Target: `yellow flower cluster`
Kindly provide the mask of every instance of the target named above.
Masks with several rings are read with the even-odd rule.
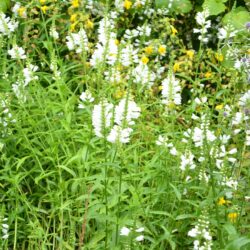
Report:
[[[132,4],[132,2],[128,0],[125,0],[123,4],[124,8],[128,10],[131,8]]]

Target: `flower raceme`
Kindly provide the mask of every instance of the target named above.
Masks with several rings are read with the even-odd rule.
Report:
[[[117,125],[114,125],[114,126],[111,130],[107,138],[108,141],[112,143],[114,143],[118,141],[122,143],[128,143],[130,139],[129,137],[133,130],[132,128],[124,128],[124,130],[121,126]]]
[[[141,110],[134,101],[130,100],[126,100],[125,98],[120,101],[120,102],[115,108],[115,123],[121,126],[124,124],[129,125],[133,125],[135,124],[134,119],[136,119],[140,116],[140,112]]]
[[[105,133],[105,130],[111,125],[111,121],[113,108],[113,104],[108,103],[106,100],[102,100],[99,104],[95,105],[92,114],[92,124],[94,128],[94,131],[97,137],[103,138]]]
[[[163,99],[162,103],[167,105],[171,105],[173,103],[176,105],[180,105],[181,103],[181,87],[178,80],[175,78],[174,74],[170,73],[169,72],[169,76],[165,79],[163,80],[162,85],[162,95],[164,99]]]
[[[86,33],[84,29],[82,29],[77,33],[71,33],[70,35],[66,36],[67,41],[66,43],[69,50],[75,50],[78,54],[83,52],[84,51],[88,51],[88,39]]]
[[[18,22],[16,22],[12,20],[3,13],[0,12],[0,34],[1,34],[5,35],[10,36],[11,32],[12,34],[18,26]]]
[[[122,99],[118,105],[114,107],[113,105],[104,100],[99,104],[94,106],[92,117],[92,123],[96,136],[100,137],[104,137],[105,133],[107,136],[107,140],[112,143],[120,142],[121,143],[128,143],[130,139],[130,136],[133,130],[130,126],[135,124],[134,120],[140,116],[140,109],[134,101],[126,99]],[[112,119],[114,122],[113,126],[110,130]],[[110,131],[107,135],[105,132],[109,129]]]
[[[12,59],[26,59],[27,55],[26,57],[25,52],[23,48],[21,47],[16,46],[18,45],[13,45],[12,49],[8,50],[8,54],[10,55]]]
[[[198,39],[202,42],[207,43],[209,39],[207,36],[205,36],[208,32],[208,28],[212,27],[211,26],[211,22],[210,20],[206,20],[209,15],[208,9],[207,11],[206,9],[202,12],[198,12],[195,18],[198,25],[202,26],[201,27],[200,29],[195,28],[193,31],[195,33],[200,33],[200,36],[199,34]]]

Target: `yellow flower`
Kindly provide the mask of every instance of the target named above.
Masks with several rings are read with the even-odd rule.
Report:
[[[123,4],[124,8],[128,10],[131,8],[132,4],[132,2],[128,0],[125,0]]]
[[[144,48],[145,53],[149,55],[153,53],[153,49],[152,46],[147,46],[149,47]]]
[[[224,60],[224,56],[220,53],[216,53],[215,56],[216,59],[220,62],[222,62]]]
[[[171,27],[170,25],[171,29],[173,36],[177,35],[175,34],[179,32],[175,29],[175,27],[171,25]]]
[[[115,39],[115,44],[118,46],[120,42],[119,41],[118,39]]]
[[[176,72],[180,70],[180,63],[176,62],[173,67],[174,72]]]
[[[194,50],[188,50],[187,49],[186,54],[189,58],[190,59],[192,60],[194,56]]]
[[[158,49],[159,54],[163,56],[166,54],[166,46],[164,45],[160,45]]]
[[[93,29],[94,25],[94,23],[88,19],[85,26],[87,29]]]
[[[124,96],[125,92],[124,90],[117,90],[114,95],[115,98],[118,99],[122,98]]]
[[[70,22],[74,23],[75,21],[76,23],[77,15],[78,14],[72,14],[70,17]]]
[[[70,26],[70,30],[71,32],[75,31],[75,28],[78,22],[74,22],[76,23],[72,23]]]
[[[145,56],[143,56],[141,60],[143,64],[147,64],[149,62],[149,58]]]
[[[73,8],[75,8],[79,7],[79,0],[72,0],[72,4],[71,2]]]
[[[176,105],[175,104],[174,102],[169,102],[171,103],[167,103],[169,104],[167,105],[169,109],[174,109]]]
[[[238,215],[238,213],[234,212],[232,212],[228,214],[228,217],[231,222],[236,222]]]
[[[223,205],[227,203],[227,201],[223,198],[225,197],[220,197],[218,203],[218,205]]]
[[[41,5],[42,4],[45,4],[46,2],[46,0],[40,0]]]
[[[210,78],[212,74],[211,72],[206,72],[204,76],[206,77],[204,78]]]
[[[41,7],[42,12],[45,14],[46,14],[46,12],[49,8],[49,7],[45,5]]]
[[[222,110],[224,106],[225,105],[221,104],[219,105],[218,105],[214,108],[217,110]]]
[[[18,9],[18,13],[20,16],[21,17],[25,18],[27,16],[26,12],[26,8],[25,7],[21,7]]]

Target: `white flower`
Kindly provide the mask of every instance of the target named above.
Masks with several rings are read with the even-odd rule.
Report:
[[[199,246],[200,244],[199,240],[196,240],[193,242],[194,246],[194,250],[200,250]]]
[[[206,8],[203,12],[198,12],[195,18],[197,23],[201,26],[205,25],[207,23],[206,18],[209,17],[209,12]]]
[[[124,12],[124,1],[122,0],[115,0],[115,5],[116,9],[120,12]]]
[[[144,227],[141,227],[135,230],[135,231],[139,233],[139,232],[143,232],[144,231]]]
[[[25,86],[30,82],[33,80],[38,80],[38,76],[34,76],[34,71],[35,73],[38,69],[38,66],[32,64],[28,64],[26,68],[23,69],[23,74],[25,79],[24,80],[25,84],[23,85]]]
[[[237,34],[237,30],[236,32],[231,25],[227,25],[227,26],[220,28],[219,27],[218,34],[218,39],[221,40],[228,39],[233,37]]]
[[[18,22],[16,22],[12,20],[3,13],[0,13],[0,33],[2,33],[4,35],[10,36],[11,33],[15,31],[15,30],[18,26]]]
[[[227,143],[231,137],[230,135],[222,135],[218,138],[220,138],[222,144],[227,144]]]
[[[82,92],[80,96],[81,101],[86,102],[93,102],[94,100],[94,99],[90,91],[89,90],[85,90],[87,91]]]
[[[112,143],[120,142],[121,143],[128,143],[130,139],[129,137],[133,130],[130,128],[126,128],[122,129],[120,126],[116,125],[114,125],[114,126],[111,130],[107,138],[108,141]]]
[[[197,227],[194,228],[193,228],[188,232],[188,236],[192,237],[196,237],[199,233]]]
[[[90,60],[90,64],[95,67],[96,66],[101,62],[103,61],[104,53],[104,46],[103,48],[102,44],[99,43],[96,45],[96,49],[94,51]]]
[[[116,62],[118,55],[118,47],[116,43],[115,39],[110,39],[108,43],[105,45],[101,44],[103,43],[99,43],[96,45],[96,49],[94,51],[90,60],[90,64],[95,67],[100,63],[104,62],[103,61],[111,65],[112,65]]]
[[[196,147],[202,147],[204,143],[204,141],[205,139],[210,142],[212,142],[217,139],[216,138],[213,132],[207,129],[201,129],[197,127],[195,127],[194,130],[192,137],[193,141],[194,142]]]
[[[141,36],[150,36],[151,32],[151,27],[145,24],[144,25],[140,27],[140,26],[137,27],[138,35]]]
[[[23,102],[25,102],[27,98],[26,97],[25,93],[24,92],[24,87],[23,83],[17,82],[14,84],[12,84],[12,89],[14,93],[19,100]]]
[[[242,65],[242,62],[241,61],[237,59],[235,62],[234,66],[236,69],[240,69]]]
[[[110,126],[111,122],[113,108],[113,104],[108,103],[106,100],[102,100],[100,104],[94,106],[94,108],[92,114],[92,124],[94,128],[95,133],[97,137],[103,137],[105,129]]]
[[[140,63],[137,67],[134,68],[132,72],[132,76],[134,77],[134,81],[135,83],[145,85],[145,86],[150,87],[153,85],[156,78],[156,76],[154,72],[150,71],[148,66],[143,64],[144,63]]]
[[[241,131],[241,129],[235,129],[233,132],[234,135],[236,135],[240,133]]]
[[[98,40],[102,45],[106,46],[109,40],[115,40],[116,38],[116,34],[113,32],[114,28],[114,21],[110,18],[107,16],[106,16],[99,22],[98,35]]]
[[[139,31],[135,29],[131,30],[130,29],[126,29],[123,37],[125,38],[123,39],[131,40],[133,38],[138,36],[139,35]]]
[[[134,4],[136,8],[138,6],[139,7],[144,6],[147,2],[149,0],[136,0]]]
[[[80,96],[80,100],[83,102],[88,102],[90,103],[94,101],[94,99],[90,91],[89,90],[85,90],[87,91],[82,92]],[[85,108],[85,105],[81,103],[81,104],[78,105],[78,108],[83,109]]]
[[[105,52],[106,59],[108,64],[112,65],[116,62],[118,54],[118,47],[115,39],[110,39],[108,45],[107,49],[106,47],[105,50],[106,54]]]
[[[196,167],[193,160],[194,159],[194,155],[189,151],[186,151],[184,155],[181,155],[181,164],[180,169],[183,171],[185,171],[187,166],[189,166],[190,169],[194,169]]]
[[[8,234],[4,234],[2,237],[2,239],[8,239],[9,235]]]
[[[10,55],[12,59],[25,59],[26,57],[24,49],[21,47],[16,46],[18,45],[13,45],[13,48],[10,50],[8,50],[8,54]]]
[[[224,28],[219,28],[218,33],[218,39],[222,40],[227,38],[228,33],[226,29]]]
[[[162,103],[167,105],[173,103],[177,105],[180,105],[181,103],[181,88],[179,82],[175,77],[174,75],[170,73],[168,77],[169,78],[164,79],[162,83],[162,95],[164,99],[163,99]]]
[[[176,156],[178,153],[176,149],[173,145],[173,143],[168,143],[168,138],[166,136],[164,137],[161,135],[159,135],[158,139],[156,141],[156,145],[163,146],[167,148],[170,148],[170,154]]]
[[[194,120],[199,120],[201,118],[197,116],[198,115],[192,114],[191,118]]]
[[[105,77],[106,80],[111,82],[112,83],[117,83],[121,82],[122,78],[121,72],[115,67],[111,67],[113,68],[109,69],[109,71],[105,71],[104,73]]]
[[[137,63],[139,61],[138,56],[138,50],[134,48],[132,44],[128,44],[126,47],[121,50],[121,58],[120,58],[122,65],[126,67],[132,65],[130,64]]]
[[[71,33],[70,35],[66,36],[67,41],[66,44],[69,50],[75,50],[78,54],[84,51],[88,51],[88,39],[86,33],[84,29],[82,29],[77,33]]]
[[[126,227],[122,227],[120,233],[121,236],[128,236],[130,232],[130,229]]]
[[[212,238],[209,232],[207,231],[206,230],[203,234],[203,236],[206,240],[211,241],[212,239]]]
[[[17,17],[18,13],[18,9],[19,10],[21,6],[20,2],[16,2],[14,6],[12,7],[12,11]]]
[[[250,104],[250,90],[248,90],[239,100],[239,105],[243,107],[246,106],[248,105],[246,104]]]
[[[205,37],[206,33],[208,32],[208,28],[212,27],[211,26],[211,21],[206,19],[209,15],[209,14],[208,10],[204,10],[203,12],[198,12],[195,18],[197,22],[201,27],[200,29],[195,28],[193,31],[195,33],[199,33],[202,35],[199,35],[198,39],[203,42],[206,43],[208,42],[208,37]]]
[[[231,149],[228,153],[230,154],[234,154],[237,153],[237,149],[235,148]]]
[[[125,98],[123,98],[115,108],[115,123],[121,126],[125,123],[126,124],[130,125],[134,125],[135,122],[133,120],[138,118],[140,115],[141,110],[134,101],[130,100],[128,100]]]
[[[172,147],[170,151],[170,154],[174,156],[175,156],[179,153],[178,152],[175,147]]]
[[[56,41],[59,37],[59,33],[57,32],[55,27],[53,25],[50,30],[50,33],[49,33],[51,37],[55,39]]]
[[[139,242],[144,240],[144,236],[142,235],[138,236],[134,239]]]
[[[194,99],[195,103],[199,105],[203,104],[207,102],[207,98],[208,97],[204,96],[200,99],[197,97]]]
[[[226,178],[224,182],[224,186],[225,185],[235,190],[237,190],[238,182],[239,181],[232,179],[234,178]]]
[[[242,123],[244,119],[244,114],[241,112],[236,112],[235,116],[234,116],[232,121],[232,125],[238,125]]]

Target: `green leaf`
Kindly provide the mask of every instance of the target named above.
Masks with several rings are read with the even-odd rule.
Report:
[[[242,7],[239,7],[237,8],[225,15],[222,21],[225,24],[231,24],[236,30],[240,30],[242,29],[246,32],[248,31],[245,29],[245,25],[250,19],[250,15],[246,8]]]
[[[224,3],[228,1],[229,0],[205,0],[202,6],[204,10],[205,8],[208,9],[210,15],[217,15],[225,11],[226,7]]]
[[[233,239],[231,238],[236,238],[237,236],[237,232],[235,228],[232,224],[227,224],[223,225],[223,227],[227,232],[230,238]]]
[[[87,249],[95,249],[98,245],[99,243],[100,245],[100,242],[105,236],[106,235],[105,232],[97,232],[91,240],[86,246],[90,248]]]
[[[182,220],[187,219],[194,218],[197,216],[190,214],[180,214],[182,215],[178,215],[175,219],[176,220]]]
[[[63,169],[74,177],[76,177],[76,173],[71,169],[64,165],[58,165],[59,168]]]
[[[183,0],[175,2],[174,3],[174,8],[175,8],[177,13],[187,13],[191,11],[192,9],[192,3],[188,0]]]
[[[155,0],[155,4],[156,8],[169,8],[169,10],[171,11],[169,12],[174,12],[178,14],[185,13],[187,13],[191,11],[192,9],[192,4],[190,0],[176,0],[173,2],[172,3],[170,9],[169,7],[170,1],[171,0]]]
[[[174,189],[173,190],[176,196],[179,201],[181,200],[181,194],[177,188],[178,187],[176,187],[172,184],[170,182],[170,186]]]
[[[10,0],[1,0],[0,3],[0,12],[6,12],[7,10],[10,6]]]
[[[250,249],[249,246],[250,248],[250,238],[248,237],[241,237],[239,238],[238,238],[229,243],[226,247],[225,250],[243,250],[242,247],[247,245],[248,248],[245,249]]]

